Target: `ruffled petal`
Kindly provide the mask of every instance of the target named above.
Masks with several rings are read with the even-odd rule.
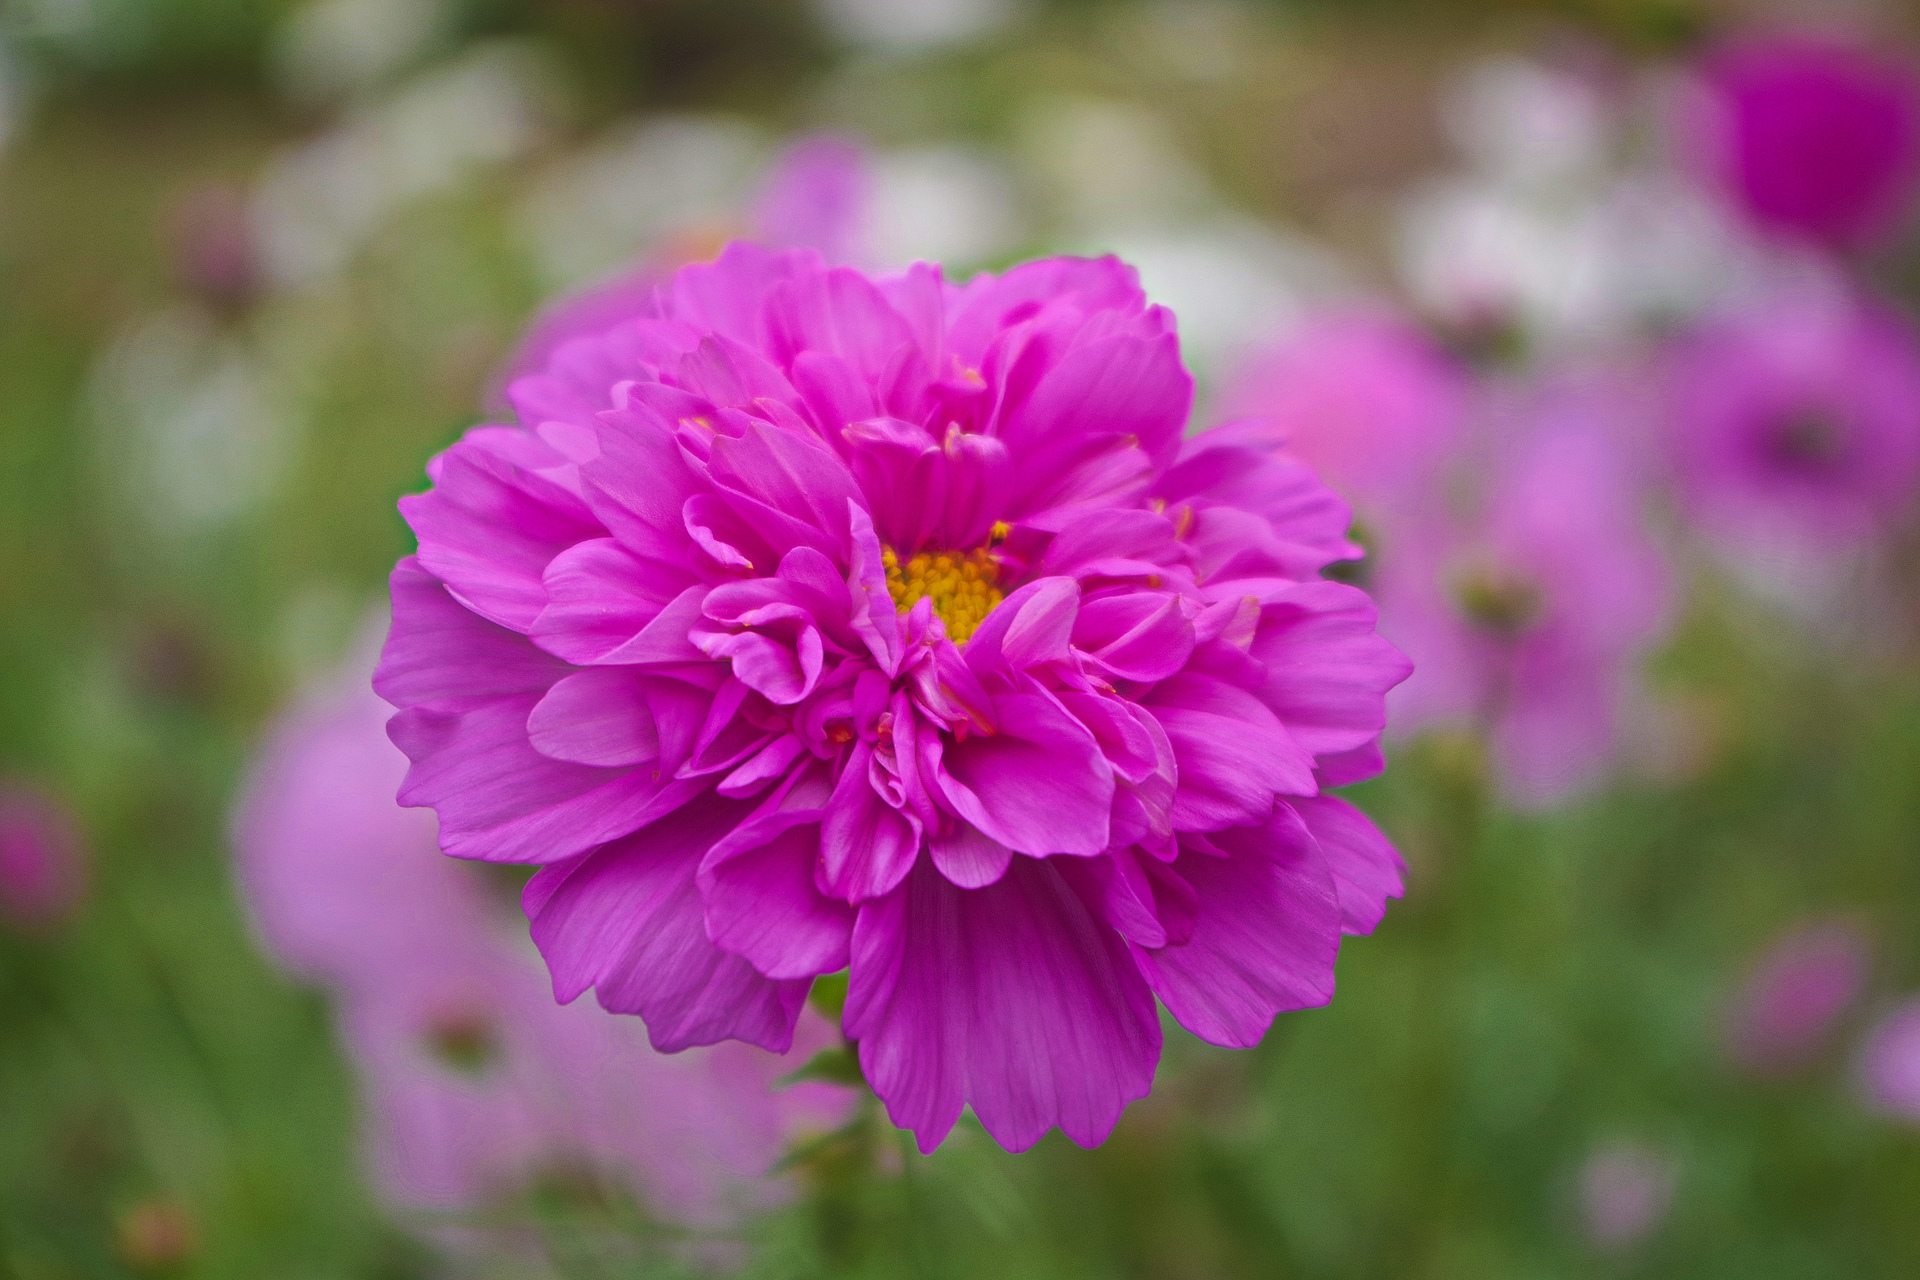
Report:
[[[419,560],[423,567],[451,587],[468,606],[490,620],[524,633],[547,602],[542,573],[553,557],[578,541],[603,536],[605,531],[580,499],[547,479],[515,466],[494,452],[463,441],[440,456],[433,471],[434,487],[426,493],[401,499],[400,511],[420,540]]]
[[[815,889],[814,868],[821,855],[821,810],[788,810],[771,807],[745,822],[714,845],[698,872],[698,885],[705,904],[707,934],[720,948],[746,959],[761,973],[776,979],[805,979],[847,967],[854,908]]]
[[[521,695],[539,695],[574,668],[528,643],[524,635],[484,620],[451,596],[446,586],[424,570],[414,556],[400,560],[390,576],[393,619],[374,679],[375,691],[395,707],[426,706],[452,711],[476,706],[499,698]]]
[[[1343,934],[1358,935],[1370,934],[1384,916],[1387,900],[1402,896],[1405,862],[1387,839],[1367,816],[1343,799],[1325,796],[1283,802],[1293,808],[1320,846],[1334,880],[1341,912]]]
[[[973,737],[946,745],[938,781],[945,799],[960,816],[993,839],[1017,851],[1043,857],[1054,853],[1090,855],[1106,849],[1114,785],[1112,771],[1092,734],[1053,698],[1043,693],[1003,694],[992,699],[992,718],[998,730],[993,736]]]
[[[1339,583],[1317,582],[1291,585],[1263,600],[1259,625],[1248,649],[1252,657],[1266,664],[1268,676],[1259,697],[1280,717],[1293,741],[1316,756],[1350,751],[1376,738],[1385,726],[1385,694],[1409,675],[1413,665],[1376,631],[1377,612],[1364,592]]]
[[[388,724],[389,737],[413,762],[399,796],[400,804],[433,806],[440,818],[440,846],[447,854],[490,861],[540,863],[554,862],[631,832],[686,802],[700,787],[647,767],[601,768],[552,759],[536,751],[528,736],[528,721],[538,699],[516,696],[457,713],[418,707],[402,710]]]
[[[806,979],[774,980],[759,974],[747,960],[720,949],[708,939],[695,875],[704,854],[747,815],[751,805],[717,800],[686,808],[652,827],[566,863],[544,869],[529,882],[523,896],[533,939],[553,972],[555,997],[566,1004],[591,987],[609,1012],[638,1014],[646,1023],[654,1049],[667,1052],[737,1038],[775,1052],[786,1052],[809,984]]]
[[[1165,730],[1177,762],[1177,789],[1173,804],[1174,825],[1184,830],[1203,831],[1264,822],[1278,794],[1309,795],[1316,793],[1312,757],[1292,740],[1285,727],[1257,697],[1224,681],[1190,671],[1158,684],[1143,702]]]
[[[1194,891],[1198,907],[1189,938],[1183,945],[1152,949],[1134,947],[1141,969],[1157,995],[1183,1027],[1211,1043],[1242,1049],[1257,1044],[1279,1012],[1322,1005],[1331,1000],[1342,916],[1334,882],[1315,839],[1291,810],[1282,805],[1266,826],[1237,828],[1208,837],[1221,854],[1184,851],[1173,867]]]

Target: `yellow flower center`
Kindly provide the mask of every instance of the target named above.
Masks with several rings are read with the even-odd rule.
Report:
[[[1004,526],[995,526],[995,536],[988,544],[963,553],[955,551],[918,553],[902,564],[891,547],[881,549],[888,591],[899,613],[906,614],[923,598],[931,600],[934,613],[942,620],[948,638],[956,644],[963,644],[1005,595],[997,586],[1001,565],[993,546],[1005,535]]]

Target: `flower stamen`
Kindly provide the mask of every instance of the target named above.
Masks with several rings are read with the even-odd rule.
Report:
[[[920,552],[901,564],[893,549],[883,547],[882,556],[888,591],[899,613],[906,614],[923,598],[931,600],[934,613],[941,619],[949,639],[962,645],[977,629],[988,613],[1005,598],[997,584],[1000,570],[999,558],[989,545],[966,552]]]

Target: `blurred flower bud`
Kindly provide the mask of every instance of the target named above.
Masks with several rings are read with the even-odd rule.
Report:
[[[1741,1068],[1755,1075],[1781,1075],[1809,1065],[1827,1045],[1839,1020],[1858,998],[1872,967],[1870,942],[1858,922],[1832,919],[1802,923],[1772,945],[1759,959],[1729,1005],[1725,1031],[1727,1055]]]
[[[226,184],[210,183],[189,190],[174,203],[169,216],[168,243],[176,283],[219,313],[230,314],[243,310],[255,299],[262,281],[247,199],[240,189]]]
[[[1866,1102],[1874,1110],[1920,1124],[1920,999],[1910,999],[1880,1019],[1866,1039],[1858,1064],[1858,1078]]]
[[[138,1272],[154,1272],[176,1267],[190,1258],[197,1247],[198,1231],[192,1214],[180,1200],[165,1196],[153,1196],[138,1202],[121,1214],[116,1224],[115,1235],[119,1256],[128,1267]]]
[[[1675,1163],[1671,1156],[1641,1143],[1619,1142],[1599,1146],[1589,1155],[1580,1172],[1579,1195],[1582,1228],[1589,1243],[1596,1249],[1611,1252],[1630,1248],[1646,1239],[1662,1223],[1670,1207],[1676,1179]]]
[[[75,909],[84,889],[85,869],[83,849],[77,830],[66,812],[45,795],[18,785],[0,784],[0,916],[19,930],[37,932],[53,928]]]

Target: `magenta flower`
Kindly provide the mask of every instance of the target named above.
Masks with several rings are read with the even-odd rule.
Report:
[[[1386,310],[1347,310],[1319,316],[1282,341],[1256,351],[1234,372],[1216,408],[1221,418],[1259,417],[1271,422],[1276,440],[1371,517],[1398,514],[1411,502],[1424,506],[1435,488],[1434,477],[1459,442],[1470,390],[1464,372],[1420,331]]]
[[[1738,43],[1716,53],[1703,68],[1708,95],[1701,129],[1708,160],[1716,176],[1757,224],[1842,249],[1858,248],[1892,234],[1909,211],[1920,170],[1920,71],[1911,59],[1816,35],[1791,35]]]
[[[1869,1034],[1859,1057],[1858,1077],[1864,1099],[1873,1110],[1914,1123],[1920,1123],[1920,999],[1910,999],[1882,1017]]]
[[[783,1050],[812,978],[850,968],[844,1030],[892,1117],[931,1150],[968,1105],[999,1142],[1020,1150],[1056,1124],[1082,1145],[1103,1140],[1126,1103],[1148,1091],[1161,1043],[1153,996],[1208,1041],[1250,1046],[1279,1012],[1327,1001],[1340,934],[1370,931],[1401,884],[1398,856],[1357,810],[1320,790],[1378,772],[1384,693],[1407,673],[1361,591],[1316,576],[1351,551],[1345,507],[1303,468],[1222,430],[1181,442],[1191,395],[1169,313],[1147,304],[1131,270],[1114,260],[1042,260],[956,288],[925,264],[877,280],[802,252],[733,245],[714,264],[682,268],[649,309],[510,390],[523,427],[481,426],[431,464],[432,491],[401,503],[421,545],[393,574],[395,619],[376,685],[401,710],[389,731],[413,761],[401,799],[438,810],[442,849],[459,857],[541,863],[524,901],[563,1002],[593,987],[606,1009],[639,1014],[662,1051],[734,1038]]]
[[[1865,538],[1906,516],[1920,478],[1920,351],[1911,325],[1888,309],[1824,289],[1784,292],[1703,325],[1675,347],[1672,368],[1672,421],[1693,516],[1731,541],[1745,543],[1782,534],[1827,545]]]
[[[40,791],[16,784],[0,784],[0,917],[17,930],[34,934],[54,927],[73,912],[84,893],[86,877],[84,852],[79,834],[67,811]]]
[[[780,1192],[764,1175],[797,1131],[830,1129],[852,1101],[847,1091],[818,1084],[772,1093],[770,1087],[831,1035],[816,1019],[803,1029],[801,1048],[787,1060],[738,1044],[670,1058],[657,1054],[624,1024],[554,1004],[539,964],[476,873],[436,854],[432,814],[400,807],[392,800],[407,763],[383,733],[391,709],[365,687],[371,654],[347,676],[283,718],[259,758],[235,821],[241,876],[259,933],[270,952],[293,972],[327,984],[340,999],[341,1033],[362,1080],[371,1166],[387,1199],[410,1208],[469,1209],[555,1168],[584,1171],[642,1193],[655,1210],[681,1223],[712,1227]]]
[[[1840,1019],[1859,997],[1868,977],[1872,960],[1869,942],[1859,925],[1849,920],[1824,920],[1801,925],[1774,943],[1762,956],[1729,1005],[1726,1029],[1727,1053],[1741,1068],[1758,1075],[1775,1075],[1804,1067],[1822,1052]]]
[[[1643,527],[1632,478],[1615,444],[1609,420],[1621,389],[1591,384],[1537,393],[1524,410],[1522,438],[1507,442],[1504,459],[1487,468],[1488,493],[1469,517],[1435,513],[1398,525],[1377,572],[1383,631],[1414,658],[1417,674],[1395,693],[1394,717],[1402,729],[1437,724],[1486,731],[1502,791],[1511,802],[1530,807],[1555,804],[1594,782],[1613,755],[1623,711],[1637,688],[1633,667],[1664,619],[1669,581],[1662,557]]]

